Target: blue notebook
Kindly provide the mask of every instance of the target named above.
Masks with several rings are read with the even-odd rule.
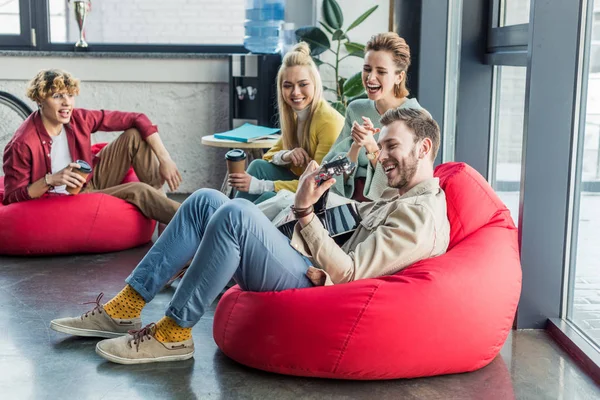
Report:
[[[247,143],[251,142],[268,137],[272,135],[280,132],[280,128],[269,128],[261,126],[254,125],[249,123],[246,123],[241,126],[232,130],[220,133],[214,134],[214,137],[218,139],[231,140]]]

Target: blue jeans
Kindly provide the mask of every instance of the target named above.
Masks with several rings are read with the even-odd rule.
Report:
[[[180,327],[191,327],[195,325],[232,277],[246,291],[277,291],[293,288],[306,288],[313,286],[305,274],[312,262],[290,246],[289,239],[279,231],[255,205],[244,199],[229,200],[223,193],[210,189],[200,189],[183,202],[163,233],[128,278],[125,281],[149,303],[170,278],[182,269],[186,262],[194,258],[178,286],[166,312]]]
[[[268,161],[260,159],[256,159],[251,162],[247,170],[247,173],[252,176],[262,180],[279,181],[290,181],[300,179],[288,168],[275,165]],[[246,192],[237,191],[235,198],[243,198],[258,204],[276,195],[276,192],[267,192],[257,195]]]

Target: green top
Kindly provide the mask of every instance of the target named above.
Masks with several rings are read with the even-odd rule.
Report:
[[[354,171],[350,174],[344,183],[344,176],[336,176],[336,182],[332,187],[332,191],[347,198],[351,198],[354,193],[354,182],[355,178],[366,178],[363,196],[376,201],[387,187],[387,179],[383,170],[379,163],[374,170],[366,155],[366,150],[363,146],[360,150],[358,155],[357,166]],[[375,128],[381,128],[380,120],[381,116],[376,109],[374,100],[360,99],[351,102],[346,110],[346,114],[344,126],[339,136],[327,155],[323,158],[323,162],[329,161],[338,156],[347,154],[353,142],[351,135],[352,122],[356,121],[362,125],[363,121],[361,117],[364,116],[371,120]],[[423,109],[420,105],[417,100],[413,99],[407,99],[399,108]],[[379,133],[374,135],[375,140],[378,140]]]

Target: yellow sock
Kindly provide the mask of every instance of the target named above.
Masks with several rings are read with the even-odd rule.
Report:
[[[190,339],[192,336],[192,328],[184,328],[177,325],[175,321],[166,316],[160,319],[156,324],[155,337],[158,341],[163,342],[179,342]]]
[[[146,303],[139,293],[136,292],[130,285],[126,285],[124,289],[104,305],[104,309],[109,316],[116,319],[124,319],[137,318],[141,316],[141,312]]]

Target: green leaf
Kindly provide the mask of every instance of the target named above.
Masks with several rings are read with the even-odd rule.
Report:
[[[345,96],[349,98],[360,95],[364,90],[362,82],[362,73],[358,72],[350,77],[347,81],[344,82],[343,88],[343,92]]]
[[[356,52],[363,52],[364,54],[365,47],[366,46],[359,43],[353,42],[346,42],[348,43],[344,43],[346,50],[349,54],[352,54]]]
[[[324,91],[328,91],[334,93],[338,94],[337,93],[337,91],[335,89],[327,87],[328,86],[323,86]]]
[[[331,34],[335,33],[334,32],[334,29],[330,27],[326,24],[320,21],[319,22],[319,23],[325,30]]]
[[[331,102],[331,106],[336,110],[343,116],[345,116],[346,109],[345,104],[340,101],[333,101],[335,102]]]
[[[360,16],[348,27],[347,32],[359,25],[375,11],[378,7],[378,5],[372,7],[372,8],[368,10]]]
[[[350,56],[355,56],[357,57],[364,58],[364,54],[365,46],[359,43],[353,42],[346,42],[348,43],[344,43],[346,50]]]
[[[315,57],[313,57],[313,60],[317,67],[321,66],[321,65],[325,63],[319,59]]]
[[[343,31],[339,29],[332,34],[332,40],[342,40],[346,38],[348,38],[347,37]]]
[[[364,59],[364,52],[352,52],[354,53],[350,53],[349,56],[354,56],[359,58]]]
[[[334,29],[340,29],[343,24],[343,16],[342,11],[339,5],[336,0],[323,0],[323,7],[322,5],[323,12],[323,16],[327,24]]]
[[[296,35],[298,41],[304,41],[308,43],[311,49],[311,55],[314,56],[318,55],[324,52],[330,48],[330,42],[328,38],[324,32],[320,28],[311,26],[299,28],[295,31]]]

